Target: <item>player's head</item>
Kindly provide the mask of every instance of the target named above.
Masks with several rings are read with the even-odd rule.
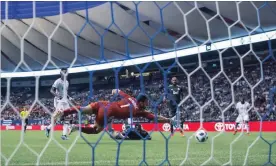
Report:
[[[243,97],[241,97],[241,100],[240,100],[243,105],[245,102],[245,98]]]
[[[175,77],[172,77],[171,82],[173,85],[176,85],[178,81],[179,80]]]
[[[137,123],[136,125],[135,123],[135,129],[138,131],[140,131],[142,128],[141,124]]]
[[[145,95],[141,94],[139,94],[137,98],[138,107],[141,109],[144,109],[148,106],[149,102],[148,104],[148,99]]]
[[[67,76],[68,73],[66,72],[68,71],[67,68],[61,68],[60,74],[63,79],[66,75]]]

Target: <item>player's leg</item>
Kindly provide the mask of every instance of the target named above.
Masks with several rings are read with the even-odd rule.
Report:
[[[61,138],[64,140],[68,140],[68,136],[67,136],[70,124],[70,120],[68,120],[68,118],[63,116],[64,120],[63,121],[63,129]],[[67,102],[62,102],[61,104],[62,110],[66,110],[66,109],[70,108],[69,103]]]
[[[243,119],[245,123],[247,132],[248,136],[249,134],[249,116],[248,115],[244,115]]]
[[[54,116],[56,117],[60,115],[60,114],[64,114],[62,115],[65,116],[72,114],[78,113],[80,110],[82,114],[97,114],[98,111],[101,106],[105,105],[107,105],[105,104],[109,102],[94,102],[84,107],[79,106],[75,106],[64,110],[63,112],[59,112],[55,115]]]
[[[52,126],[52,123],[50,123],[47,127],[46,125],[45,132],[46,137],[49,137]],[[57,112],[57,108],[58,102],[56,98],[54,100],[54,106],[55,110],[54,115],[57,114],[58,110]],[[54,120],[54,124],[56,120],[56,119],[55,117]]]
[[[177,120],[176,119],[177,106],[174,104],[170,102],[170,106],[171,116],[173,120]],[[171,123],[170,125],[172,126],[170,128],[171,132],[172,137],[174,134],[174,125],[176,125]]]
[[[234,130],[234,136],[237,132],[237,128],[239,124],[240,123],[236,122]]]
[[[95,123],[92,127],[90,126],[81,126],[80,129],[82,130],[80,130],[82,133],[89,134],[97,134],[101,132],[104,128],[103,127],[99,125],[95,122]],[[79,130],[79,128],[80,127],[76,125],[72,125],[72,129],[69,134],[69,135],[74,132]]]
[[[68,140],[67,133],[68,135],[69,123],[65,118],[63,121],[63,129],[61,139],[64,140]]]
[[[237,130],[238,126],[242,120],[242,119],[241,115],[239,115],[236,120],[236,122],[234,130],[234,136],[237,132]]]
[[[69,123],[68,129],[68,133],[66,134],[70,135],[71,133],[71,132],[73,125],[73,120],[70,120]]]
[[[25,119],[24,127],[24,131],[25,133],[27,128],[28,122],[28,118]]]
[[[184,122],[181,118],[180,113],[180,107],[177,107],[177,115],[179,118],[179,129],[182,137],[183,135],[184,137],[184,129],[183,124],[184,126]],[[178,119],[177,118],[177,120],[178,120]]]
[[[91,109],[91,108],[95,108],[95,105],[91,105],[93,106],[89,106],[85,111],[86,113],[91,112],[95,112],[96,116],[96,119],[94,124],[93,127],[88,126],[87,128],[87,126],[83,127],[81,127],[81,132],[88,134],[97,134],[101,132],[104,128],[104,107],[99,107],[96,109],[100,109],[96,111],[92,110]],[[79,127],[75,125],[74,126],[72,130],[72,132],[73,132],[79,129]],[[105,117],[108,118],[108,117],[109,116]]]

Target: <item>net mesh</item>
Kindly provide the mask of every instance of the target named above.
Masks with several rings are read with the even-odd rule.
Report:
[[[5,18],[1,23],[1,37],[10,32],[17,38],[16,45],[20,50],[20,57],[12,71],[17,72],[24,70],[30,72],[34,70],[27,62],[29,56],[36,56],[31,50],[27,41],[40,39],[31,34],[40,32],[40,35],[46,36],[47,40],[40,48],[46,52],[46,61],[39,70],[58,69],[64,64],[71,69],[76,63],[87,66],[87,59],[94,61],[97,66],[111,61],[111,53],[118,43],[104,42],[110,40],[114,41],[111,34],[116,33],[122,37],[118,47],[123,54],[115,51],[115,55],[126,61],[119,66],[111,63],[109,67],[114,74],[113,82],[116,89],[126,89],[121,84],[120,74],[126,63],[132,64],[139,75],[140,87],[135,91],[146,94],[150,99],[153,112],[157,115],[163,99],[168,93],[168,84],[167,80],[171,77],[171,73],[176,70],[183,81],[181,83],[185,88],[183,99],[178,103],[177,116],[179,126],[181,118],[200,122],[199,129],[204,129],[204,121],[218,121],[224,123],[220,131],[214,134],[209,142],[210,148],[206,160],[202,161],[201,157],[193,155],[193,144],[194,134],[188,136],[185,142],[187,148],[180,150],[186,155],[180,155],[180,159],[172,164],[189,165],[197,165],[195,158],[201,160],[201,165],[215,164],[220,165],[234,165],[233,157],[237,142],[243,139],[243,131],[226,146],[229,156],[222,162],[215,158],[217,141],[225,132],[225,122],[230,120],[235,114],[232,109],[240,97],[245,95],[251,106],[250,116],[260,121],[259,132],[258,136],[246,146],[246,152],[240,164],[248,165],[251,150],[260,140],[265,143],[264,148],[268,150],[267,160],[264,165],[273,164],[273,146],[276,141],[267,140],[262,134],[262,120],[271,120],[275,113],[274,100],[275,88],[271,82],[269,93],[270,105],[265,113],[260,113],[255,103],[256,99],[265,89],[262,89],[271,78],[265,78],[265,71],[272,71],[275,59],[270,39],[274,36],[266,36],[266,44],[268,48],[262,52],[257,51],[249,37],[257,33],[265,32],[260,21],[261,10],[266,7],[274,12],[273,7],[267,3],[258,6],[253,2],[247,2],[246,5],[250,5],[256,13],[254,27],[249,28],[248,23],[243,21],[244,14],[243,9],[244,2],[233,2],[237,18],[234,22],[227,20],[221,13],[222,8],[220,2],[213,2],[216,12],[212,13],[198,2],[188,2],[184,4],[177,2],[130,2],[133,10],[125,10],[133,12],[130,19],[126,15],[127,22],[119,18],[118,12],[122,12],[120,3],[114,2],[108,2],[109,10],[105,12],[110,13],[110,18],[103,18],[111,21],[103,28],[93,21],[96,14],[102,14],[101,8],[92,12],[87,9],[75,13],[79,16],[84,16],[81,29],[76,29],[72,22],[68,22],[68,17],[77,17],[69,14],[65,15],[63,2],[59,2],[59,18],[46,18],[51,22],[57,21],[57,25],[51,24],[45,29],[46,25],[42,18],[37,17],[36,2],[32,3],[33,16],[31,20],[22,20],[27,26],[20,30],[15,26],[19,26],[16,20],[10,20],[8,15],[9,7],[9,2],[5,2]],[[59,153],[64,153],[64,161],[53,165],[86,164],[99,165],[108,163],[101,163],[95,156],[96,152],[103,153],[100,149],[102,140],[109,133],[104,131],[97,136],[96,142],[92,143],[90,139],[81,133],[77,135],[69,145],[62,144],[57,139],[52,131],[49,139],[39,153],[31,143],[24,141],[25,135],[22,127],[19,140],[14,149],[7,155],[1,149],[1,165],[12,165],[11,161],[22,147],[27,148],[36,159],[33,165],[40,165],[42,157],[49,155],[48,159],[54,156],[45,153],[51,144],[60,148]],[[91,161],[87,162],[75,161],[69,157],[80,139],[84,140],[91,149]],[[133,61],[140,52],[134,49],[133,44],[141,33],[147,40],[136,41],[147,45],[150,59],[144,64],[137,64]],[[39,75],[32,78],[35,82],[35,97],[29,109],[31,112],[37,106],[45,111],[48,115],[52,116],[52,110],[46,107],[40,97],[40,80],[42,79]],[[9,107],[19,117],[18,109],[13,104],[11,91],[12,87],[12,76],[5,79],[7,89],[6,97],[1,104],[1,117]],[[195,45],[195,56],[197,67],[191,67],[183,65],[183,60],[179,51],[187,42],[191,48]],[[88,58],[91,54],[87,55],[82,50],[88,49],[83,43],[83,32],[89,32],[91,40],[94,36],[100,40],[99,48],[93,50],[98,58]],[[159,89],[155,89],[145,81],[143,75],[152,65],[160,71],[161,82]],[[164,154],[164,158],[155,164],[162,165],[171,165],[169,152],[174,150],[169,148],[172,137],[160,131],[161,139],[164,139]],[[102,97],[95,94],[93,77],[97,70],[86,68],[89,75],[89,93],[84,105],[92,101],[98,101]],[[181,13],[182,20],[175,20],[180,28],[175,30],[184,33],[174,35],[169,28],[171,23],[165,15],[170,15],[169,11],[173,9]],[[225,31],[230,46],[222,49],[217,47],[213,40],[215,31]],[[148,141],[143,139],[141,154],[137,154],[142,158],[136,164],[134,160],[126,160],[125,164],[151,165],[148,161],[147,151]],[[166,63],[160,62],[156,54],[168,52],[164,49],[160,49],[156,45],[172,48],[174,57]],[[236,27],[243,30],[246,36],[240,40],[248,39],[242,49],[236,47],[233,39],[237,36]],[[74,48],[73,54],[61,55],[56,51],[56,45],[59,41],[69,48]],[[116,153],[113,164],[119,165],[121,161],[121,147],[126,140],[116,140]],[[161,25],[151,25],[156,28],[149,28],[144,20],[143,16],[138,10],[143,10],[157,22]],[[208,68],[208,61],[202,53],[202,48],[214,50],[211,56],[217,60],[212,64],[212,68]],[[226,62],[235,64],[238,68],[237,72],[226,68]],[[192,13],[199,21],[203,20],[206,24],[200,25],[196,20],[190,21]],[[199,32],[192,29],[199,25],[205,27],[203,32]],[[214,27],[213,22],[222,21],[221,27]],[[154,9],[147,9],[147,3],[154,3]],[[72,42],[62,41],[68,34]],[[155,129],[160,129],[156,126],[151,130],[150,135],[156,134]],[[200,40],[194,37],[201,34],[205,40]],[[105,97],[113,101],[117,99],[113,96]],[[256,65],[247,64],[250,59]],[[232,59],[226,56],[233,53]],[[2,145],[7,141],[2,138]],[[108,120],[105,116],[105,127]],[[84,58],[78,58],[81,53]],[[0,50],[4,49],[2,43]],[[53,117],[50,122],[54,124]],[[158,124],[156,117],[154,123]],[[81,115],[78,122],[81,123]],[[169,19],[174,19],[171,15]],[[125,24],[133,26],[123,26]]]

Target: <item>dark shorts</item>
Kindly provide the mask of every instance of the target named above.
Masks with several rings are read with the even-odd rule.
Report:
[[[28,118],[25,119],[25,124],[28,125]]]

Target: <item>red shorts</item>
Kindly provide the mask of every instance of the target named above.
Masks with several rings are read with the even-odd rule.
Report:
[[[93,111],[96,115],[96,119],[95,120],[97,125],[101,127],[103,127],[108,123],[108,119],[113,116],[112,114],[116,108],[114,107],[117,107],[116,104],[106,101],[101,101],[99,102],[91,103],[90,105]]]

